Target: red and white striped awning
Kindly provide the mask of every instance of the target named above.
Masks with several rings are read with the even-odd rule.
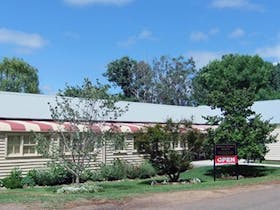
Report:
[[[62,124],[51,121],[45,121],[23,120],[0,120],[0,132],[29,132],[33,131],[34,132],[40,132],[61,131],[66,131],[64,132],[70,131],[71,124],[67,123]],[[135,123],[95,123],[92,127],[94,131],[99,132],[107,131],[111,129],[114,131],[119,132],[133,133],[138,131],[146,126],[145,124]],[[78,128],[80,131],[84,130],[86,126],[84,125],[79,125]]]
[[[66,132],[71,130],[71,125],[68,123],[60,124],[56,122],[52,121],[46,121],[24,120],[0,120],[0,132],[41,132],[60,131],[64,131]],[[156,124],[146,123],[120,123],[117,122],[113,123],[96,123],[91,126],[95,132],[102,132],[110,130],[117,132],[130,133],[134,133],[151,126],[153,126]],[[211,127],[207,125],[192,125],[193,128],[201,131],[205,131]],[[79,125],[77,129],[82,131],[87,127],[84,125]]]

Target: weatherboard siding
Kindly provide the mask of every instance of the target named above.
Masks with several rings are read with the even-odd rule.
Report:
[[[35,169],[43,169],[47,167],[47,163],[51,160],[49,159],[43,158],[39,156],[29,157],[25,157],[21,156],[17,157],[6,157],[6,134],[1,133],[0,136],[0,179],[6,177],[14,168],[18,168],[22,170],[23,175],[26,175],[30,170]],[[133,148],[134,143],[132,138],[126,142],[125,152],[119,152],[115,151],[113,146],[109,144],[106,145],[106,151],[103,147],[97,155],[95,161],[90,162],[90,168],[94,169],[98,169],[101,163],[110,164],[116,159],[120,159],[133,164],[139,164],[143,162],[145,156],[137,153]]]
[[[266,154],[265,159],[268,160],[275,160],[280,161],[280,125],[278,125],[276,129],[272,132],[272,135],[276,135],[277,142],[270,144],[267,145],[269,149],[269,152]]]

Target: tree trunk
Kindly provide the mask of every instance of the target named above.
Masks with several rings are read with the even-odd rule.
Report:
[[[75,178],[75,183],[78,184],[80,183],[80,176],[76,175]]]

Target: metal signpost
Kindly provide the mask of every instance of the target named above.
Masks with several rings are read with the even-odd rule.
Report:
[[[216,165],[222,165],[231,164],[235,164],[236,166],[236,171],[237,181],[238,179],[238,162],[237,149],[236,144],[215,144],[214,147],[214,164],[213,168],[214,176],[214,181],[216,181]]]

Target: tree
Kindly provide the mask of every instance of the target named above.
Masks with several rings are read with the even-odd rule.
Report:
[[[275,138],[269,134],[275,129],[268,121],[262,121],[260,116],[255,114],[251,108],[260,90],[266,88],[273,68],[271,64],[264,61],[258,56],[224,55],[220,61],[217,60],[210,63],[199,72],[195,79],[195,90],[199,100],[214,108],[219,108],[223,115],[214,121],[220,125],[216,130],[210,130],[209,135],[209,144],[212,145],[215,143],[235,143],[238,145],[239,157],[244,158],[258,158],[263,159],[267,151],[266,144],[273,142]],[[213,118],[208,118],[211,122],[213,122]],[[213,148],[211,145],[209,148]]]
[[[162,104],[181,105],[191,105],[190,97],[192,88],[191,79],[192,81],[192,76],[195,72],[195,68],[194,61],[191,59],[185,60],[185,58],[181,56],[177,58],[170,58],[166,56],[163,56],[159,59],[155,59],[151,65],[143,61],[138,62],[135,60],[125,57],[114,61],[109,64],[107,72],[103,75],[108,78],[108,80],[121,88],[125,97],[124,99],[135,100],[141,102],[145,102]]]
[[[2,62],[0,64],[0,90],[5,91],[17,92],[32,93],[40,93],[39,87],[38,74],[38,70],[33,67],[21,59],[15,58],[10,59],[8,58],[4,58]]]
[[[159,173],[168,175],[169,179],[174,182],[174,181],[178,181],[181,172],[186,171],[190,166],[191,157],[194,155],[193,151],[197,152],[199,147],[201,137],[198,132],[190,128],[191,124],[189,121],[177,123],[172,122],[172,120],[168,120],[165,125],[158,124],[153,127],[148,127],[147,130],[138,133],[135,137],[135,143],[137,150],[141,153],[148,154],[151,162],[159,171]],[[178,145],[180,145],[180,149],[178,150]]]
[[[251,88],[254,93],[254,100],[261,100],[274,99],[279,98],[280,94],[280,71],[279,66],[274,66],[270,63],[265,61],[258,56],[253,56],[233,55],[224,55],[221,61],[216,60],[216,61],[211,62],[212,71],[208,71],[209,65],[202,68],[195,77],[193,81],[193,93],[196,103],[201,104],[209,104],[210,101],[213,95],[209,95],[209,93],[212,89],[216,89],[220,91],[226,91],[234,85],[237,89],[247,88],[245,89]],[[227,80],[220,81],[220,79],[227,77]],[[223,84],[227,82],[230,82],[227,84]],[[223,83],[222,85],[219,83]]]
[[[65,90],[59,90],[58,94],[59,96],[70,97],[79,97],[83,98],[86,90],[87,91],[92,92],[95,96],[96,98],[105,99],[109,97],[110,95],[108,92],[108,91],[110,87],[109,85],[102,85],[97,79],[96,84],[94,84],[87,78],[85,78],[82,86],[76,85],[78,86],[73,86],[65,85],[67,86],[63,89]]]
[[[129,98],[134,96],[133,95],[132,91],[133,75],[134,70],[135,72],[135,67],[137,63],[138,62],[128,57],[123,57],[120,59],[118,59],[108,64],[107,71],[104,75],[104,76],[108,78],[108,80],[118,86],[123,90],[124,96]]]
[[[53,162],[61,164],[66,170],[72,174],[76,183],[79,183],[81,176],[85,170],[89,168],[105,141],[110,140],[113,134],[115,139],[122,138],[115,132],[117,128],[113,126],[104,126],[106,120],[113,120],[117,117],[122,114],[124,110],[115,106],[115,101],[113,97],[109,95],[101,99],[99,90],[85,79],[84,86],[76,88],[79,90],[79,98],[73,98],[62,96],[56,96],[56,104],[50,104],[50,108],[52,119],[60,125],[58,130],[51,132],[51,139],[56,140],[51,142],[48,136],[37,134],[36,137],[38,144],[38,152],[42,154],[45,157],[51,158]],[[98,129],[98,127],[112,127],[106,130],[102,129]]]
[[[192,77],[196,72],[195,68],[195,64],[192,58],[186,60],[182,55],[177,58],[170,58],[166,56],[162,56],[159,60],[155,59],[153,63],[153,82],[154,86],[153,97],[151,102],[160,104],[181,105],[185,106],[186,105],[192,105],[191,97],[192,87]]]

